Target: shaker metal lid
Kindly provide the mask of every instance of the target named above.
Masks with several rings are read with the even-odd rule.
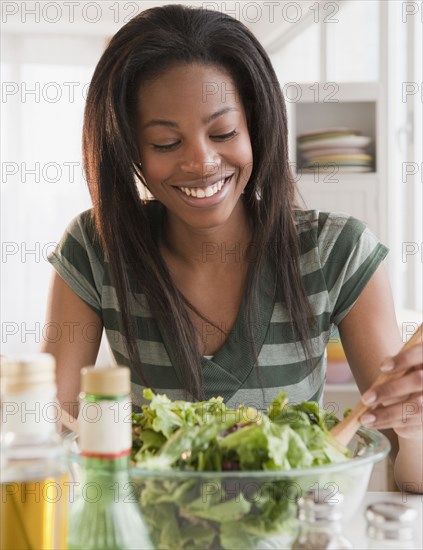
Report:
[[[311,522],[332,521],[339,521],[342,517],[342,505],[344,501],[344,497],[342,493],[331,488],[327,488],[317,487],[317,489],[311,489],[305,492],[297,501],[299,509],[299,519]]]
[[[369,505],[366,510],[365,515],[368,522],[372,524],[381,526],[384,525],[389,525],[390,529],[394,524],[403,525],[413,522],[417,516],[417,512],[415,509],[401,503],[389,502],[378,502]]]
[[[417,516],[417,511],[410,507],[400,503],[390,502],[380,502],[371,504],[367,508],[365,514],[367,521],[367,534],[369,538],[379,540],[402,541],[409,541],[413,539],[413,523]]]
[[[317,489],[311,489],[305,492],[303,496],[298,500],[298,504],[304,506],[326,505],[331,507],[339,505],[343,503],[344,497],[342,493],[332,488],[327,488],[317,487]]]

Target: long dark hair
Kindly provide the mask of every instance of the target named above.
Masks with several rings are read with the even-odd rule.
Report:
[[[240,21],[219,12],[177,5],[147,9],[131,20],[116,33],[99,61],[90,84],[85,111],[83,134],[83,152],[84,166],[91,195],[96,229],[109,260],[122,318],[122,326],[131,365],[148,385],[132,331],[132,318],[128,307],[131,275],[135,274],[155,318],[178,345],[175,350],[186,389],[194,398],[202,398],[204,394],[200,363],[201,359],[193,324],[188,314],[186,301],[174,284],[161,255],[150,226],[146,203],[140,197],[136,181],[143,178],[137,166],[139,159],[136,135],[136,96],[142,83],[159,75],[172,66],[193,63],[213,65],[226,69],[236,84],[246,111],[253,152],[253,170],[244,192],[245,202],[254,230],[254,240],[258,254],[250,267],[246,283],[247,317],[251,319],[252,303],[257,297],[258,274],[265,261],[270,261],[276,274],[277,290],[291,319],[296,337],[310,357],[310,324],[312,312],[302,281],[299,263],[299,242],[294,220],[295,183],[288,162],[287,121],[285,104],[276,75],[266,52],[251,32]]]

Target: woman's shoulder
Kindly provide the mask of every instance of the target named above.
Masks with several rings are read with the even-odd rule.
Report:
[[[80,245],[85,251],[90,250],[94,252],[100,258],[105,257],[99,231],[98,231],[93,208],[90,208],[81,212],[72,218],[68,223],[62,237],[61,242],[65,242],[70,243],[74,242]],[[152,228],[155,233],[159,232],[163,215],[163,210],[162,205],[158,201],[152,200],[142,206]]]
[[[98,238],[98,234],[96,227],[94,212],[94,208],[90,208],[81,212],[72,218],[68,224],[66,231],[73,233],[83,233],[93,238]],[[158,200],[148,200],[142,207],[151,223],[160,222],[163,216],[163,206]]]
[[[59,244],[61,249],[70,248],[74,250],[79,250],[83,255],[87,254],[96,256],[99,260],[103,260],[104,255],[99,236],[96,228],[93,208],[91,208],[81,212],[75,216],[68,222]]]
[[[95,227],[94,214],[93,208],[91,208],[81,212],[72,218],[69,222],[65,230],[70,233],[81,233],[81,232],[94,235],[95,231]]]
[[[357,218],[347,213],[339,211],[323,211],[315,209],[308,210],[294,209],[294,221],[299,235],[306,235],[313,238],[316,244],[324,240],[333,239],[342,235],[356,238],[366,231],[367,227],[365,223]]]
[[[362,225],[366,225],[364,223],[350,214],[342,211],[324,211],[316,209],[293,209],[294,216],[294,220],[297,227],[301,227],[303,225],[311,224],[315,227],[322,226],[325,224],[336,225],[345,225],[346,222],[350,220]]]
[[[347,266],[351,271],[365,269],[370,265],[377,265],[386,255],[388,250],[367,226],[364,222],[346,212],[334,212],[314,210],[295,210],[295,217],[299,240],[301,261],[307,268],[307,273],[312,269],[322,269],[330,288],[333,282]]]

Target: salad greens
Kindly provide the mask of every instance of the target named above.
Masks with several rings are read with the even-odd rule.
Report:
[[[227,408],[220,397],[201,402],[171,401],[166,395],[156,395],[148,388],[142,395],[151,402],[147,405],[143,405],[141,413],[133,413],[133,438],[132,459],[142,468],[165,470],[170,469],[204,471],[239,470],[285,470],[295,468],[304,468],[344,460],[348,455],[348,450],[342,447],[330,436],[329,429],[339,421],[333,414],[321,410],[316,402],[305,402],[295,405],[289,405],[285,393],[281,392],[271,404],[267,415],[251,407],[242,406],[235,410]]]
[[[347,460],[350,451],[338,444],[328,430],[339,421],[334,415],[320,409],[317,403],[311,402],[289,405],[285,392],[280,393],[270,406],[266,414],[251,407],[242,406],[235,410],[227,408],[220,397],[201,402],[171,401],[166,395],[157,395],[148,389],[143,394],[150,404],[143,405],[141,413],[132,413],[133,435],[132,459],[138,468],[155,471],[155,475],[140,474],[140,503],[154,543],[159,549],[218,548],[256,548],[259,541],[272,535],[279,535],[289,529],[288,521],[295,515],[297,488],[287,479],[277,478],[272,472],[317,466]],[[193,472],[192,477],[171,474],[175,471]],[[224,477],[215,473],[226,472]]]

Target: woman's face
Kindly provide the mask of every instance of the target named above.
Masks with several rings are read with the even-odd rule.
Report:
[[[216,227],[225,223],[233,211],[251,175],[253,158],[245,111],[233,81],[229,74],[217,67],[197,64],[191,64],[170,68],[158,78],[141,85],[138,101],[138,143],[142,171],[150,191],[167,209],[170,215],[186,224],[198,229]]]

